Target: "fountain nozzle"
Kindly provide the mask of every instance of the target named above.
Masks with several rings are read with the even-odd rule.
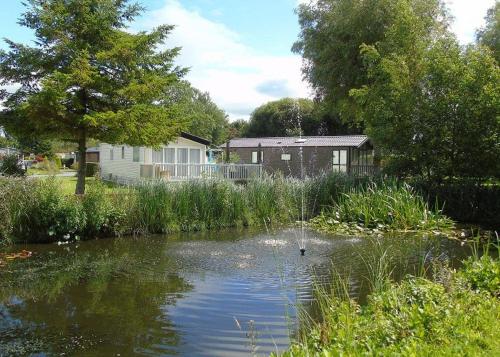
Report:
[[[300,248],[301,257],[302,256],[306,255],[305,254],[305,248]]]

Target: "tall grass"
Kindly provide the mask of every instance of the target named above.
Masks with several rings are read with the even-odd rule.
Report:
[[[59,181],[54,179],[42,180],[15,179],[0,181],[0,240],[14,242],[48,242],[67,239],[90,238],[98,236],[111,236],[129,233],[163,233],[179,231],[189,231],[258,225],[273,225],[294,224],[298,221],[308,220],[323,212],[321,216],[313,220],[320,229],[322,222],[352,222],[369,227],[377,227],[382,224],[392,229],[403,229],[436,228],[450,223],[438,212],[431,212],[421,197],[417,196],[407,186],[382,182],[376,183],[367,178],[355,178],[338,174],[331,174],[305,180],[290,179],[279,176],[267,176],[242,185],[222,180],[202,180],[178,182],[150,181],[128,188],[108,188],[98,181],[89,183],[87,194],[81,197],[68,194],[61,189]]]
[[[342,193],[330,208],[324,210],[321,216],[313,221],[313,225],[326,230],[332,230],[356,227],[360,230],[371,229],[383,231],[445,230],[452,227],[452,221],[445,217],[439,209],[431,210],[427,202],[408,185],[392,180],[378,182],[372,182],[365,186],[351,188],[349,192]]]
[[[390,267],[386,270],[387,260],[385,255],[379,256],[380,262],[374,265],[369,264],[368,268],[374,270],[368,279],[373,279],[371,294],[363,305],[349,297],[349,280],[335,272],[331,288],[320,286],[314,289],[321,318],[317,321],[306,317],[300,338],[283,356],[394,355],[410,356],[421,355],[429,356],[434,355],[446,356],[459,355],[497,355],[500,350],[500,342],[496,333],[498,322],[500,318],[500,260],[486,254],[480,257],[474,256],[465,261],[461,270],[457,271],[441,265],[444,272],[435,272],[433,277],[423,275],[408,276],[398,283],[391,280]],[[377,286],[377,281],[384,281],[384,284]],[[445,280],[438,278],[447,275]]]

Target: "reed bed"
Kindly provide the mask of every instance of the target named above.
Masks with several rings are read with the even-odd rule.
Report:
[[[430,208],[428,203],[408,185],[394,180],[387,180],[378,182],[372,182],[367,185],[352,188],[347,192],[341,194],[331,207],[324,209],[320,216],[312,220],[312,226],[322,230],[335,232],[358,233],[362,232],[373,233],[391,231],[428,231],[445,232],[453,228],[453,222],[442,214],[442,210]]]
[[[61,241],[127,234],[144,234],[192,231],[261,225],[288,225],[312,219],[317,228],[329,227],[331,222],[355,222],[366,227],[377,227],[382,224],[392,228],[414,229],[419,228],[432,228],[447,222],[439,212],[431,212],[423,200],[406,186],[393,186],[366,178],[359,178],[338,174],[330,174],[304,180],[291,179],[280,176],[268,176],[242,184],[219,180],[201,180],[181,182],[149,181],[131,187],[110,188],[97,180],[89,184],[86,195],[78,196],[68,194],[60,189],[60,182],[55,179],[38,180],[14,179],[0,181],[0,242],[44,242]]]

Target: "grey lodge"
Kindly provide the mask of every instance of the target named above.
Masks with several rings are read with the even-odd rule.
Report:
[[[323,172],[333,171],[344,172],[352,174],[372,175],[375,171],[373,145],[366,135],[348,135],[344,136],[285,137],[247,138],[236,138],[219,147],[225,150],[226,159],[228,152],[238,158],[240,164],[262,164],[264,171],[271,173],[280,172],[286,176],[302,177],[309,176],[314,176]],[[301,172],[301,155],[303,164],[303,172]]]

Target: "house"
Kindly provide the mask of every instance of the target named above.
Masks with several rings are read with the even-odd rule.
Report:
[[[364,135],[347,135],[345,136],[326,136],[292,137],[239,138],[232,139],[220,148],[226,151],[225,156],[234,155],[240,164],[262,164],[264,171],[271,174],[280,172],[286,176],[301,177],[314,176],[323,172],[334,171],[352,174],[372,175],[378,170],[374,163],[374,150],[370,139]]]
[[[98,147],[88,147],[86,151],[86,162],[89,163],[99,163],[100,159],[99,157],[100,155],[100,148]]]
[[[183,132],[179,137],[166,145],[162,145],[159,149],[144,147],[133,147],[126,145],[114,145],[101,143],[99,147],[100,173],[103,178],[125,183],[134,182],[143,179],[183,180],[205,178],[221,178],[237,180],[260,176],[260,165],[232,165],[209,163],[207,157],[210,141],[191,134]]]

